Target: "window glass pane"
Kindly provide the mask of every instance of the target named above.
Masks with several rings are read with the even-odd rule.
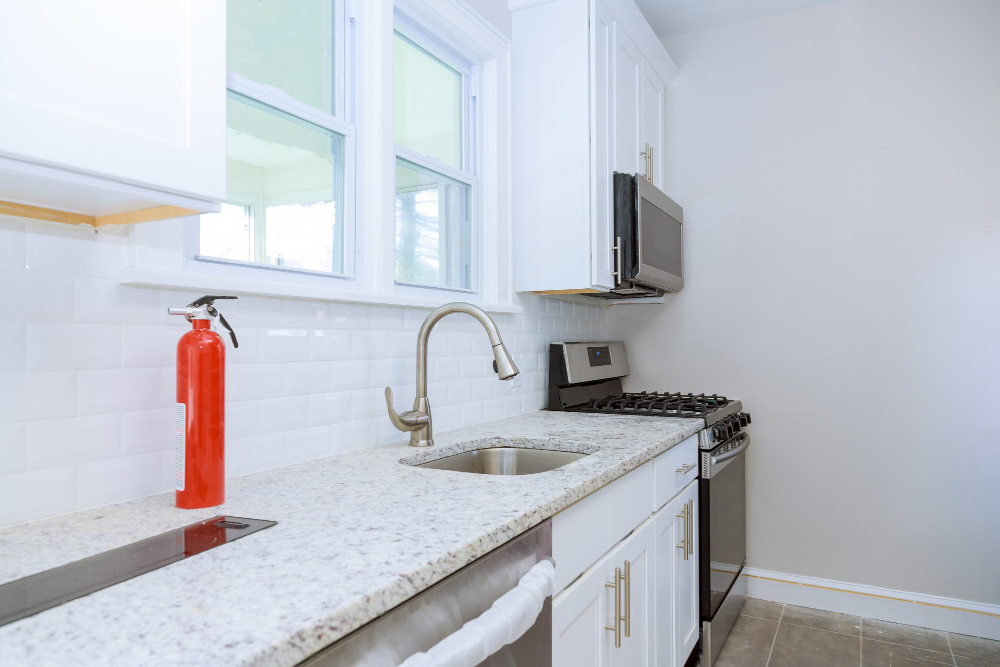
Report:
[[[470,252],[470,186],[397,157],[396,183],[396,280],[401,282],[444,287],[471,289]]]
[[[334,35],[333,0],[227,0],[227,69],[256,82],[280,88],[298,100],[332,114],[334,97]]]
[[[230,91],[227,110],[227,196],[230,204],[223,211],[243,210],[245,225],[235,223],[236,213],[228,213],[229,219],[216,214],[201,216],[201,254],[271,264],[335,273],[344,273],[343,136]]]
[[[462,78],[459,73],[408,40],[397,32],[394,36],[394,141],[403,146],[437,158],[458,169],[462,169]]]
[[[201,216],[200,254],[220,258],[244,261],[251,261],[251,220],[249,207],[223,203],[220,212]]]

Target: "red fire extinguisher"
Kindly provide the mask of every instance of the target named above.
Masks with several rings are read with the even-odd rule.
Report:
[[[220,322],[230,333],[234,347],[238,347],[235,334],[229,324],[213,305],[217,299],[234,299],[238,297],[205,295],[183,308],[168,308],[168,314],[184,315],[194,328],[182,336],[177,346],[177,379],[175,423],[175,504],[177,508],[194,509],[221,505],[225,500],[224,477],[225,471],[224,448],[225,405],[225,346],[221,337],[210,328],[213,317],[218,317]]]

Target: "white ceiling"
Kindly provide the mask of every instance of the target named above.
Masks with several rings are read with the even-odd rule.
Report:
[[[833,0],[634,0],[655,32],[660,39],[767,16],[832,1]]]

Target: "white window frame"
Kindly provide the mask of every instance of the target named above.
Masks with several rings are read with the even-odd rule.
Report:
[[[433,156],[416,151],[393,142],[394,158],[401,158],[469,186],[470,237],[469,241],[470,287],[466,288],[406,282],[395,279],[395,251],[393,257],[393,281],[396,293],[419,295],[425,290],[435,290],[473,295],[479,293],[481,280],[480,267],[480,244],[482,217],[480,210],[478,148],[481,139],[478,135],[478,101],[480,93],[481,67],[462,55],[455,46],[429,31],[397,8],[393,23],[393,35],[398,32],[409,41],[460,74],[462,78],[462,148],[461,155],[462,169],[458,169]],[[396,191],[394,177],[391,186],[394,200]],[[395,240],[395,217],[391,235]]]
[[[297,102],[282,91],[229,74],[227,82],[235,91],[282,110],[345,136],[345,233],[352,232],[350,245],[345,237],[345,266],[353,272],[342,276],[287,267],[217,260],[196,260],[197,217],[159,221],[130,226],[130,263],[119,272],[118,283],[132,287],[339,302],[432,308],[457,298],[473,302],[493,313],[523,313],[513,289],[510,152],[510,40],[460,0],[337,0],[335,114],[330,115]],[[393,34],[399,14],[477,69],[478,79],[472,82],[479,91],[468,131],[475,132],[470,165],[477,187],[473,187],[473,293],[427,286],[396,285],[395,280],[395,153],[392,117]],[[444,166],[400,155],[464,183],[469,175]]]

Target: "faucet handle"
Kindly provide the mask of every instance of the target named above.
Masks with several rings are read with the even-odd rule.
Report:
[[[414,431],[419,429],[426,425],[430,422],[430,417],[424,412],[417,410],[406,411],[400,415],[394,410],[392,389],[386,386],[385,391],[386,401],[390,420],[395,427],[401,431]]]

